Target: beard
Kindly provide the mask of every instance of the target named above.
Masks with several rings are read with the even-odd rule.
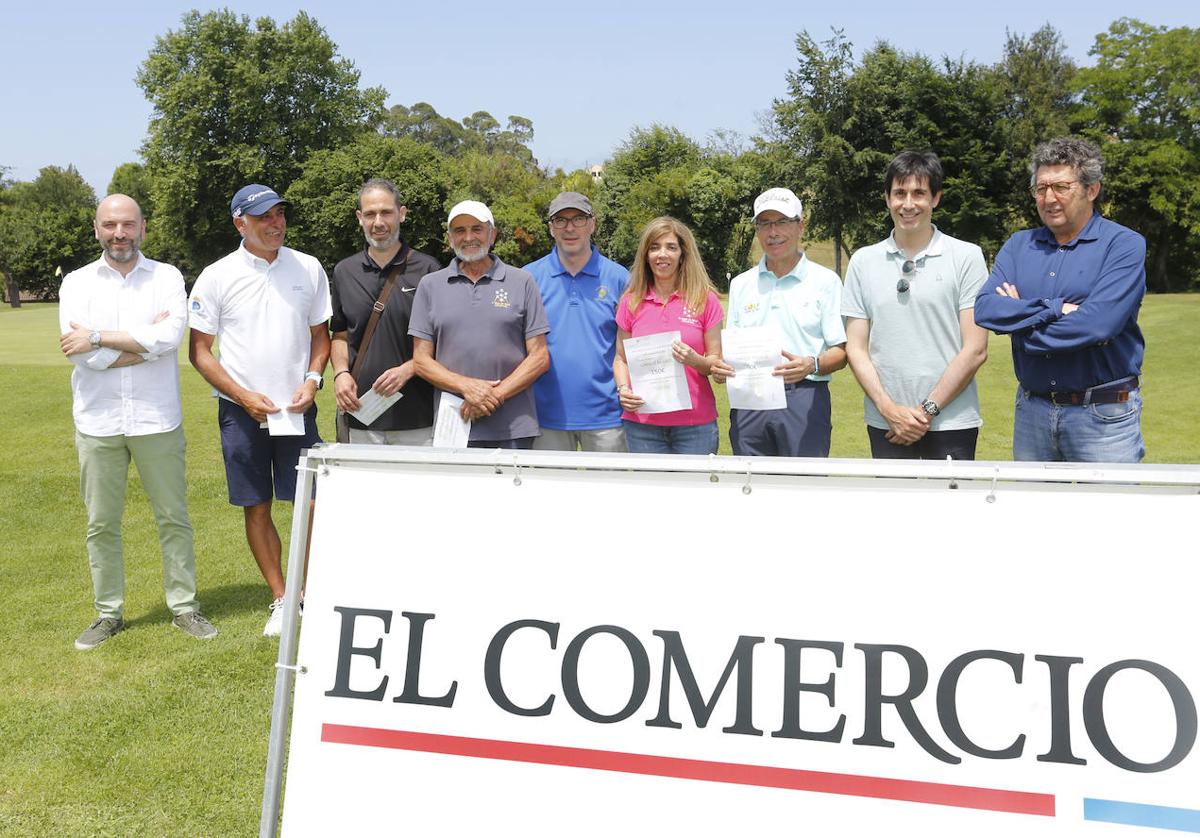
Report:
[[[399,241],[400,233],[398,226],[389,234],[383,238],[374,238],[368,231],[364,230],[364,238],[368,246],[380,250],[386,250],[393,246]]]
[[[487,258],[489,255],[488,249],[481,245],[469,254],[466,250],[451,246],[454,253],[459,262],[463,262],[468,263],[481,261]]]
[[[112,243],[105,245],[103,249],[106,256],[114,262],[125,263],[136,260],[139,253],[139,248],[140,242],[136,240],[128,240],[124,243],[129,246],[124,250],[118,250],[114,248]]]

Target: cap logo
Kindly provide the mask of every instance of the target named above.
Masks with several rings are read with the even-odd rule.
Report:
[[[267,189],[249,195],[242,199],[237,208],[233,213],[233,217],[240,218],[244,213],[245,208],[252,205],[262,197],[274,195],[274,190]]]

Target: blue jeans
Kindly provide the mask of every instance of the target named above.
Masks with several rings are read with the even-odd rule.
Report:
[[[719,442],[719,434],[716,422],[697,425],[669,426],[658,426],[623,420],[629,453],[681,454],[716,454]]]
[[[1013,439],[1013,456],[1016,461],[1138,463],[1143,458],[1145,451],[1140,425],[1142,401],[1139,389],[1131,390],[1127,402],[1079,405],[1055,405],[1048,400],[1034,396],[1018,385],[1016,400]]]

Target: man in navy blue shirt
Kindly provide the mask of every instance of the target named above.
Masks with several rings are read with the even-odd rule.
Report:
[[[1102,217],[1094,208],[1101,189],[1103,160],[1097,147],[1079,138],[1058,138],[1036,147],[1031,162],[1031,189],[1044,227],[1018,232],[1005,243],[975,303],[975,320],[980,326],[1011,337],[1015,373],[1018,380],[1013,441],[1014,459],[1028,461],[1139,462],[1145,454],[1140,422],[1142,404],[1139,383],[1145,343],[1136,319],[1145,290],[1145,240],[1140,234]]]
[[[590,199],[578,192],[559,193],[549,206],[549,228],[556,247],[546,256],[525,266],[538,284],[551,329],[548,338],[551,369],[534,383],[534,390],[541,433],[533,445],[539,450],[551,450],[623,452],[627,450],[612,369],[617,329],[615,318],[616,306],[629,280],[628,270],[601,255],[590,240],[596,226]]]

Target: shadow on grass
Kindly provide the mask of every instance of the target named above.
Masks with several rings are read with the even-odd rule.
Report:
[[[201,612],[215,624],[226,618],[236,617],[246,614],[261,614],[265,620],[271,599],[269,590],[264,582],[258,583],[242,583],[210,588],[202,588],[198,593]],[[172,616],[165,604],[160,603],[145,613],[125,621],[127,629],[147,624],[170,622]]]

